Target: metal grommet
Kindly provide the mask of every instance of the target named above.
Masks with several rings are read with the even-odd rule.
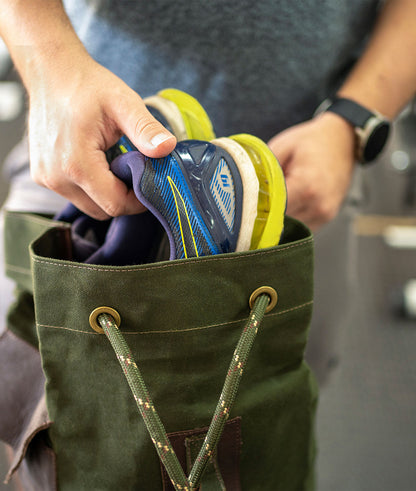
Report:
[[[102,306],[97,308],[92,311],[89,317],[89,322],[92,329],[101,334],[105,333],[104,332],[100,325],[98,321],[98,316],[101,314],[107,314],[113,317],[118,328],[121,323],[121,318],[118,312],[114,309],[106,306]]]
[[[269,312],[276,306],[278,298],[278,295],[275,289],[271,287],[267,286],[263,286],[258,288],[251,294],[249,301],[249,305],[251,309],[253,308],[256,298],[262,294],[267,294],[270,298],[270,302],[265,312],[267,313]]]

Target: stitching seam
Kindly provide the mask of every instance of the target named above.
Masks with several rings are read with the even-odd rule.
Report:
[[[35,257],[33,257],[33,262],[41,264],[70,268],[88,270],[100,272],[123,273],[129,272],[148,271],[171,268],[181,266],[185,263],[182,261],[173,261],[168,264],[161,266],[156,266],[143,268],[139,267],[132,269],[118,269],[94,267],[82,265],[56,263]],[[189,266],[202,263],[209,261],[229,261],[243,259],[250,259],[254,256],[260,256],[274,254],[278,251],[275,250],[253,253],[248,255],[228,257],[215,258],[215,256],[210,256],[206,259],[200,259],[197,261],[193,261],[188,263]],[[304,247],[313,241],[309,239],[304,242],[292,245],[279,249],[279,252],[299,247]]]
[[[13,265],[9,263],[6,263],[5,266],[6,269],[12,271],[22,274],[29,275],[31,275],[31,271],[30,268],[25,268]]]
[[[247,320],[248,317],[237,320],[198,327],[174,330],[154,331],[138,331],[134,332],[128,331],[122,331],[124,335],[135,335],[158,334],[164,334],[197,331],[220,327],[234,324],[238,324],[243,322]],[[37,327],[49,328],[54,329],[61,329],[69,331],[74,332],[85,334],[101,336],[99,333],[91,331],[85,331],[71,328],[63,326],[59,326],[42,324],[36,323]],[[267,314],[264,318],[279,316],[308,306],[314,303],[310,301],[305,303],[289,309],[272,314]]]

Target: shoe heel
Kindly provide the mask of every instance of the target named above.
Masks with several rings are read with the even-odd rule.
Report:
[[[219,146],[228,152],[234,161],[238,169],[241,178],[243,189],[243,199],[241,225],[240,231],[237,242],[236,251],[242,251],[249,250],[252,238],[254,226],[257,214],[257,205],[259,190],[259,182],[251,159],[246,150],[236,141],[229,138],[218,138],[211,141],[214,145]]]

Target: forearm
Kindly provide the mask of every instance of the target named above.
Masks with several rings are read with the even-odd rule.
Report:
[[[73,28],[60,0],[0,0],[0,34],[7,44],[15,64],[29,93],[29,110],[28,127],[31,173],[35,182],[51,189],[65,197],[81,210],[97,219],[141,212],[143,208],[132,191],[111,172],[104,151],[113,145],[124,133],[143,154],[156,158],[165,156],[172,151],[176,143],[174,136],[150,114],[140,96],[118,77],[92,59],[80,41]]]
[[[60,74],[64,77],[74,57],[87,56],[87,52],[78,38],[65,12],[61,0],[0,0],[0,33],[7,45],[16,67],[21,76],[23,81],[29,92],[33,84],[46,76],[49,70],[56,75]]]
[[[339,96],[350,98],[371,109],[377,111],[390,118],[395,117],[416,92],[416,65],[414,61],[416,50],[416,30],[415,26],[416,12],[416,0],[389,0],[383,8],[376,25],[372,36],[364,53],[338,92]]]

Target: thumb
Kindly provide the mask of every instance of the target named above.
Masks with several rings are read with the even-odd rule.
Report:
[[[147,156],[156,158],[168,155],[176,147],[176,137],[170,132],[158,121],[151,115],[140,96],[130,89],[129,95],[124,99],[123,103],[119,103],[114,117],[119,127],[137,148],[141,152]]]

